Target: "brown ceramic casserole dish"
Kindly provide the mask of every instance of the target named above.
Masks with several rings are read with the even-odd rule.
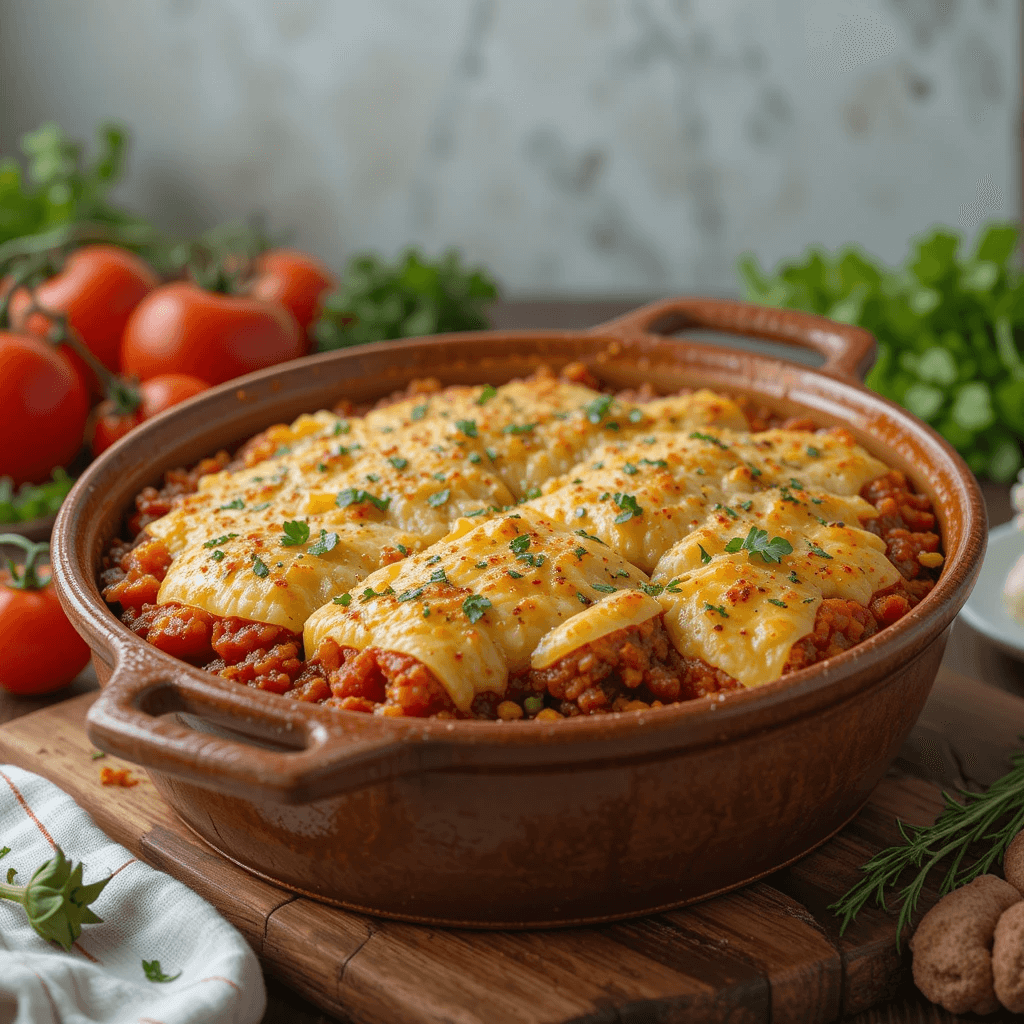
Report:
[[[716,300],[678,299],[655,304],[589,332],[551,331],[489,332],[418,339],[312,357],[227,384],[145,424],[91,465],[65,503],[54,531],[54,570],[63,604],[91,646],[104,691],[89,713],[88,734],[99,747],[144,766],[159,790],[188,825],[219,851],[256,873],[328,902],[405,919],[493,927],[537,926],[607,919],[681,905],[764,875],[820,844],[855,814],[891,762],[927,699],[954,618],[974,583],[984,551],[987,521],[977,483],[954,451],[930,429],[855,380],[872,356],[873,341],[865,332],[815,317]],[[370,401],[429,374],[446,383],[496,382],[581,359],[604,381],[622,389],[652,382],[661,393],[698,385],[753,398],[784,414],[808,414],[823,426],[842,425],[887,465],[905,472],[935,506],[947,557],[935,590],[901,620],[843,654],[760,687],[643,712],[521,723],[376,717],[300,704],[205,673],[152,648],[122,625],[102,601],[95,581],[102,551],[137,492],[168,468],[194,462],[267,426],[347,397]],[[822,369],[665,336],[694,327],[813,348],[827,358]]]

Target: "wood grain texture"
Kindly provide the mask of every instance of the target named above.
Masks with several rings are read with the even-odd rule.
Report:
[[[131,767],[111,757],[95,760],[80,723],[94,696],[86,693],[0,727],[0,757],[53,779],[92,813],[99,826],[137,855],[185,882],[219,908],[255,948],[267,971],[329,1012],[362,1024],[450,1021],[454,1024],[619,1024],[705,1022],[829,1022],[841,1017],[853,1024],[950,1024],[958,1019],[928,1004],[909,987],[907,954],[896,955],[894,915],[868,907],[843,937],[828,906],[859,878],[859,867],[876,850],[896,840],[896,816],[913,823],[929,823],[940,806],[938,787],[921,776],[989,782],[1007,769],[1007,755],[1024,727],[1024,700],[948,673],[941,676],[917,728],[901,752],[900,771],[887,777],[855,820],[823,847],[766,880],[690,908],[599,927],[537,932],[487,932],[437,929],[369,918],[321,905],[253,877],[207,848],[172,814],[144,775],[133,789],[102,787],[101,767]]]

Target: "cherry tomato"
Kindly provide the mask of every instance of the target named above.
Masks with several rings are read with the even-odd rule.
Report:
[[[50,580],[50,565],[44,564],[34,569],[39,575],[40,589],[14,589],[10,571],[0,569],[0,652],[0,688],[14,694],[29,695],[48,693],[68,685],[85,667],[90,655],[88,646],[75,630],[62,609]]]
[[[321,301],[325,294],[337,288],[338,282],[328,269],[312,256],[294,250],[276,249],[265,253],[257,260],[255,277],[248,293],[255,298],[279,303],[292,313],[303,332],[307,332],[319,314]]]
[[[26,482],[38,483],[48,478],[52,469],[69,463],[80,448],[89,408],[89,396],[81,380],[49,344],[34,337],[0,331],[0,476],[10,476],[16,486]]]
[[[293,316],[281,306],[248,297],[207,292],[190,282],[174,282],[155,289],[138,306],[128,320],[122,342],[122,367],[124,372],[143,380],[165,373],[178,372],[217,384],[247,373],[301,356],[305,347],[304,339]]]
[[[80,248],[69,255],[61,271],[34,289],[35,301],[44,308],[65,314],[69,323],[89,350],[109,369],[117,372],[123,330],[130,315],[139,302],[158,284],[158,278],[146,263],[129,251],[110,245],[97,244]],[[12,296],[10,307],[11,326],[45,337],[52,326],[50,319],[39,313],[28,314],[33,297],[23,287]],[[66,357],[84,373],[87,381],[93,382],[93,376],[78,356],[66,350]]]
[[[209,385],[203,380],[183,374],[164,374],[149,379],[138,386],[140,404],[133,411],[119,411],[117,403],[109,399],[103,401],[93,410],[87,434],[93,455],[98,455],[140,423],[175,405],[208,389]]]

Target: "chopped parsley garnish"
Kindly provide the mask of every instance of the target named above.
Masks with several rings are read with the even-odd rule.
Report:
[[[531,539],[528,534],[519,534],[509,544],[510,550],[517,555],[525,552],[530,548]]]
[[[395,469],[400,471],[406,468],[408,464],[408,459],[397,456],[387,457],[389,462]]]
[[[794,571],[791,571],[788,577],[789,581],[794,584],[798,584],[801,582]]]
[[[477,452],[472,452],[468,455],[468,459],[471,463],[476,464],[480,463],[482,459],[481,455]]]
[[[160,961],[155,959],[150,961],[143,959],[142,965],[145,976],[149,981],[159,983],[166,983],[173,982],[182,975],[181,971],[172,976],[165,974],[161,968]]]
[[[787,486],[781,486],[780,491],[782,500],[788,502],[798,505],[803,503],[793,496]]]
[[[591,584],[593,589],[604,593],[615,593],[617,588],[611,585],[598,583]]]
[[[639,589],[645,594],[652,597],[658,597],[664,590],[663,586],[655,583],[647,584],[643,582],[639,582]]]
[[[398,603],[402,603],[415,600],[423,594],[425,588],[421,586],[414,589],[409,589],[402,592],[396,599]]]
[[[509,424],[502,428],[502,433],[517,435],[531,432],[538,424],[535,422],[526,424]]]
[[[592,424],[599,424],[609,410],[614,398],[610,395],[601,395],[586,405],[584,408],[587,418]]]
[[[748,500],[747,501],[739,502],[739,507],[744,511],[750,511],[752,507],[752,501]]]
[[[693,431],[687,436],[691,439],[701,440],[714,445],[726,451],[729,446],[725,444],[718,438],[712,435],[698,431]]]
[[[471,419],[461,419],[455,421],[455,426],[466,436],[472,438],[476,438],[478,434],[476,421]]]
[[[351,603],[352,597],[350,593],[345,593],[332,599],[334,604],[346,607]]]
[[[475,399],[475,404],[483,406],[488,401],[497,395],[497,390],[493,385],[485,384],[479,396]]]
[[[488,563],[486,561],[482,561],[475,564],[475,568],[480,569],[485,569],[488,567]]]
[[[630,411],[628,415],[629,422],[634,423],[640,423],[644,416],[643,411],[637,408]]]
[[[422,613],[422,617],[426,618],[430,617],[431,612],[429,604],[424,604]]]
[[[739,518],[736,512],[728,506],[725,506],[720,503],[716,503],[713,507],[713,510],[718,511],[718,510],[725,511],[729,517],[735,519]]]
[[[541,567],[545,561],[545,556],[541,554],[526,553],[517,555],[517,560],[532,567]]]
[[[580,560],[587,554],[587,550],[580,545],[573,550],[573,554]]]
[[[462,608],[464,613],[471,623],[476,623],[492,605],[490,600],[480,595],[472,594],[463,601]]]
[[[266,509],[270,507],[271,502],[267,501],[251,507],[250,511],[261,511]]]
[[[614,523],[619,524],[627,522],[633,518],[638,517],[643,515],[643,510],[637,502],[636,498],[632,495],[619,492],[616,492],[614,496],[615,503],[622,511],[613,519]]]
[[[408,549],[403,544],[399,543],[395,545],[397,549],[403,556],[408,556]]]
[[[446,488],[429,496],[426,500],[428,505],[436,508],[446,503],[450,497],[450,489]]]
[[[574,531],[575,535],[583,537],[597,542],[603,544],[605,543],[599,537],[589,534],[583,529],[579,529]]]
[[[434,555],[425,560],[425,565],[432,565],[437,563],[440,559],[440,555]]]
[[[624,569],[620,569],[614,574],[616,577],[629,578],[629,572]]]
[[[591,603],[590,599],[585,596],[580,592],[578,590],[576,595],[578,599],[582,604],[587,605]]]
[[[674,579],[665,585],[665,592],[676,594],[682,592],[679,584],[679,580]]]
[[[353,504],[369,503],[381,511],[387,511],[391,501],[391,497],[380,498],[363,489],[353,488],[346,488],[336,495],[336,506],[341,507],[346,507]]]
[[[789,486],[793,489],[798,491],[802,491],[804,489],[801,483],[796,479],[791,477],[789,482]]]
[[[817,447],[809,446],[806,449],[806,454],[811,457],[814,458],[820,457],[821,453]]]
[[[746,463],[748,469],[753,477],[758,477],[762,475],[762,471],[757,467],[749,463]]]
[[[639,473],[639,469],[634,465],[627,461],[623,466],[623,472],[629,475],[635,475]]]
[[[437,472],[432,474],[432,478],[440,482],[444,482],[446,478],[445,472]]]
[[[329,467],[326,463],[320,462],[316,467],[319,472],[329,472]]]
[[[489,510],[486,508],[481,508],[464,514],[468,517],[476,517],[487,514]]]
[[[802,603],[813,603],[816,599],[812,597],[813,598],[808,598],[803,600]]]
[[[811,502],[817,505],[823,504],[822,503],[822,499],[818,498],[811,497]]]
[[[668,468],[668,462],[663,459],[652,459],[642,458],[638,460],[641,464],[659,468]]]
[[[600,461],[593,464],[591,468],[594,470],[600,470],[604,468],[604,461]]]
[[[412,408],[410,415],[410,419],[413,421],[418,421],[424,418],[428,410],[428,404],[420,404]]]
[[[360,601],[366,602],[379,595],[374,591],[372,587],[365,588],[360,597]]]
[[[261,559],[258,555],[254,557],[252,572],[259,578],[264,578],[268,576],[270,571],[269,567]]]
[[[283,524],[283,534],[280,539],[281,546],[295,546],[304,544],[309,540],[310,530],[308,523],[301,521],[285,521]]]
[[[714,611],[724,618],[728,618],[729,615],[722,605],[714,605],[705,601],[704,608],[705,611]]]
[[[242,498],[235,498],[229,503],[219,506],[217,510],[241,510],[245,508],[245,504]]]
[[[788,605],[782,601],[774,598],[768,598],[768,602],[772,604],[781,608],[788,608]]]
[[[433,583],[443,583],[447,584],[448,582],[444,568],[443,567],[434,571],[429,578],[428,582]]]
[[[523,579],[523,574],[522,574],[510,569],[506,570],[507,575],[514,579]]]
[[[534,486],[527,491],[520,503],[541,497],[542,492],[540,486]]]
[[[334,425],[333,435],[336,436],[349,433],[351,428],[350,423],[346,420],[341,420]]]
[[[485,452],[488,456],[491,461],[496,461],[498,457],[498,452],[492,447],[485,447]]]
[[[832,556],[826,552],[821,548],[808,540],[808,546],[812,552],[820,557],[831,560]]]
[[[704,549],[702,545],[698,544],[698,548],[700,552],[701,562],[703,564],[707,564],[711,562],[712,556]]]
[[[735,553],[744,549],[751,553],[751,557],[758,556],[766,563],[780,563],[783,556],[791,554],[793,550],[790,542],[779,536],[768,540],[768,532],[753,525],[745,538],[734,537],[726,544],[725,549],[727,553]]]
[[[203,547],[207,549],[217,547],[224,544],[230,540],[235,538],[239,535],[235,533],[230,533],[217,538],[215,538],[204,542]]]
[[[214,561],[219,562],[223,560],[226,556],[224,550],[217,549],[211,553],[211,557]]]
[[[339,537],[337,533],[333,532],[329,533],[325,530],[321,528],[319,537],[308,549],[308,553],[317,556],[321,556],[329,552],[335,548],[339,542]]]

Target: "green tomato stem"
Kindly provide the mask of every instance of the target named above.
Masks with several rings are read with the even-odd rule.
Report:
[[[8,563],[12,579],[7,585],[12,589],[33,591],[42,589],[49,584],[49,580],[41,580],[36,571],[36,564],[40,555],[44,552],[49,553],[49,546],[47,542],[35,543],[19,534],[0,534],[0,545],[8,545],[22,548],[26,555],[25,563],[20,575],[16,566],[12,560],[8,559]]]
[[[25,896],[28,886],[15,886],[0,882],[0,899],[6,899],[24,906],[25,902]]]

